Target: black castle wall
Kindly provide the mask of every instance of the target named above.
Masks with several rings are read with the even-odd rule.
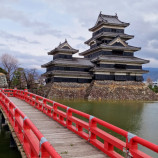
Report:
[[[72,55],[62,54],[57,54],[53,56],[53,60],[60,58],[67,59],[72,59]]]
[[[100,55],[116,55],[114,51],[99,51],[97,52],[96,52],[92,54],[86,55],[85,58],[93,59],[94,58],[99,56]],[[122,54],[120,55],[125,56],[132,56],[135,54],[128,52],[122,52]]]
[[[89,83],[93,80],[89,79],[77,78],[67,78],[53,77],[55,78],[50,78],[46,80],[46,83],[53,82],[70,82],[83,83]]]
[[[94,76],[94,80],[108,80],[123,81],[143,81],[143,77],[141,76],[137,76],[123,75],[105,75],[97,74],[95,75]]]
[[[69,71],[77,71],[88,72],[89,70],[89,68],[85,68],[71,67],[61,67],[57,66],[54,66],[47,68],[47,72],[50,71],[56,70]]]
[[[119,64],[99,64],[99,66],[105,68],[109,68],[122,69],[142,69],[142,66],[131,65]]]
[[[119,29],[107,28],[102,28],[98,30],[99,31],[94,32],[92,36],[94,36],[100,33],[105,32],[109,32],[120,33],[124,33],[124,30],[123,29]]]

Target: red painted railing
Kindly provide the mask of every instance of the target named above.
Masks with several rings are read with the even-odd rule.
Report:
[[[29,91],[15,90],[8,90],[6,89],[2,92],[9,96],[13,96],[18,98],[24,100],[31,105],[41,111],[61,124],[85,139],[108,155],[113,158],[123,158],[123,156],[118,153],[114,150],[114,147],[120,150],[125,153],[126,157],[143,158],[150,158],[152,157],[144,153],[138,149],[138,145],[141,145],[157,153],[158,153],[158,145],[156,145],[137,136],[131,133],[117,127],[99,119],[90,115],[74,109],[66,106],[62,104],[56,102],[42,97],[32,93],[27,92]],[[102,129],[99,127],[101,126],[111,130],[124,137],[125,137],[126,141],[126,142],[123,141],[113,136]],[[100,141],[98,138],[102,139],[104,141]]]
[[[25,152],[28,158],[36,158],[34,157],[48,158],[52,157],[53,158],[61,158],[61,157],[50,144],[44,137],[36,127],[23,112],[19,110],[13,102],[11,102],[7,96],[15,96],[15,90],[1,90],[4,92],[0,92],[0,104],[7,117],[8,118],[10,123],[14,129],[15,132],[19,140],[22,145]]]

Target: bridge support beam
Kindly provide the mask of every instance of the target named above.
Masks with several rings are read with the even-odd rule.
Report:
[[[9,131],[9,127],[5,118],[3,114],[1,114],[1,126],[5,131]]]
[[[3,110],[4,109],[0,109],[1,113],[0,111],[0,128],[6,129],[4,126],[6,123],[9,130],[7,131],[10,132],[10,147],[17,147],[20,153],[22,158],[27,158],[27,157],[20,142],[17,137],[14,131],[12,126],[9,124],[7,124],[8,120]]]
[[[3,114],[1,112],[0,116],[1,114],[1,125],[4,124],[5,124],[5,119]]]
[[[10,148],[14,148],[17,147],[14,139],[13,138],[12,134],[10,132]]]

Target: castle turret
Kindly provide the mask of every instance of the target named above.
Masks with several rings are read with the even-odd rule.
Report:
[[[90,62],[90,60],[81,58],[76,58],[71,56],[79,51],[73,48],[68,44],[67,40],[66,39],[64,43],[60,43],[59,46],[52,50],[53,51],[48,52],[48,55],[53,55],[53,60],[43,65],[42,64],[42,68],[46,68],[46,73],[42,75],[46,76],[46,82],[70,82],[87,83],[92,81],[92,76],[89,72],[90,68],[94,67],[93,66],[93,63]]]
[[[98,17],[97,21],[94,27],[93,27],[88,30],[92,31],[92,38],[91,38],[84,43],[88,45],[89,45],[91,48],[79,54],[81,55],[90,60],[91,60],[91,62],[95,64],[95,67],[90,70],[94,75],[94,79],[97,80],[116,80],[123,81],[127,80],[138,81],[142,81],[143,79],[142,75],[148,72],[149,71],[142,70],[142,64],[145,64],[149,62],[148,60],[141,59],[134,56],[134,52],[138,51],[142,48],[138,47],[132,46],[127,43],[127,40],[129,40],[133,38],[135,36],[126,34],[124,30],[128,25],[129,27],[129,23],[126,23],[119,20],[117,14],[114,16],[108,15],[104,15],[100,13]]]

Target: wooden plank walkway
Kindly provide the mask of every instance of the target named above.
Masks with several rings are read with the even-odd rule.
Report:
[[[64,158],[69,158],[73,157],[78,158],[84,157],[82,158],[108,158],[108,156],[98,149],[93,146],[85,140],[80,137],[71,131],[61,125],[55,121],[44,114],[40,111],[36,109],[24,101],[16,98],[14,97],[9,97],[9,98],[23,113],[27,115],[27,116],[34,124],[44,136],[52,145],[59,154]]]

